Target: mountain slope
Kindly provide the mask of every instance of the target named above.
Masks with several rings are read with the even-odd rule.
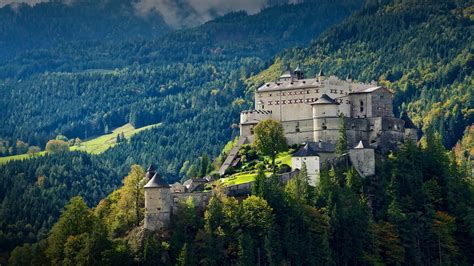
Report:
[[[395,102],[398,113],[406,109],[414,121],[426,131],[430,128],[439,130],[443,137],[443,143],[451,148],[461,136],[465,127],[474,122],[473,97],[472,98],[474,58],[473,54],[474,6],[471,1],[397,1],[385,1],[386,5],[367,4],[365,8],[321,36],[310,47],[303,49],[294,49],[283,54],[270,69],[251,79],[249,84],[255,84],[275,77],[287,62],[301,62],[311,75],[323,68],[326,74],[334,74],[344,78],[350,71],[355,78],[366,82],[376,80],[392,89],[395,93]]]
[[[245,85],[241,81],[265,68],[267,61],[274,57],[276,52],[291,45],[303,45],[328,27],[339,22],[360,5],[359,1],[335,1],[319,0],[297,5],[287,5],[274,7],[252,16],[235,13],[193,29],[178,31],[152,41],[127,41],[89,46],[85,43],[67,43],[48,49],[33,50],[2,64],[0,72],[5,74],[0,82],[0,104],[4,111],[0,124],[0,136],[12,144],[19,138],[31,144],[43,146],[47,140],[63,134],[70,138],[98,135],[131,121],[135,127],[160,122],[161,126],[135,135],[129,142],[118,145],[99,156],[101,167],[73,158],[73,168],[89,167],[93,178],[100,179],[104,168],[111,169],[117,178],[103,189],[109,194],[133,163],[146,164],[155,163],[160,173],[170,181],[178,179],[183,166],[195,163],[202,154],[217,155],[228,140],[238,132],[231,125],[238,122],[238,114],[243,109]],[[72,197],[68,185],[84,177],[79,170],[63,169],[59,154],[0,166],[0,184],[9,184],[1,189],[1,219],[0,250],[7,250],[16,244],[36,238],[39,231],[47,230],[57,218],[61,203],[47,210],[51,213],[47,223],[39,223],[45,217],[36,215],[33,209],[30,216],[11,206],[20,206],[38,197],[47,202],[66,202]],[[38,169],[46,169],[43,173],[51,182],[48,191],[69,191],[59,195],[36,189],[35,178]],[[92,180],[73,192],[87,197],[89,203],[97,204],[96,194],[92,189],[97,183]],[[26,192],[20,199],[10,187],[23,187]],[[28,224],[30,237],[18,234]],[[81,155],[95,161],[96,156]]]
[[[244,86],[241,81],[263,69],[267,60],[274,56],[276,52],[291,45],[304,44],[327,27],[341,20],[357,7],[357,1],[348,4],[344,1],[334,3],[325,0],[293,5],[286,5],[270,8],[252,17],[241,13],[235,13],[196,28],[176,32],[150,42],[130,41],[114,45],[105,44],[93,49],[86,45],[68,44],[47,50],[32,51],[0,66],[1,72],[7,75],[0,83],[0,105],[4,106],[6,119],[0,120],[0,136],[14,142],[19,139],[32,145],[44,146],[47,141],[59,133],[71,138],[83,138],[102,134],[106,131],[129,122],[138,127],[163,121],[163,131],[190,118],[201,117],[195,124],[207,124],[202,114],[218,113],[222,119],[215,118],[222,124],[218,129],[209,127],[204,131],[226,132],[212,143],[220,145],[230,137],[230,127],[237,117],[240,107],[232,108],[232,102],[243,95]],[[221,146],[212,146],[212,151],[217,153]],[[24,74],[14,78],[20,71]],[[177,134],[183,131],[172,130]]]

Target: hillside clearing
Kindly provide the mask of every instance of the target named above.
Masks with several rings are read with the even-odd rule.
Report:
[[[117,128],[110,133],[86,140],[81,142],[80,146],[71,146],[70,149],[72,151],[84,151],[88,153],[95,154],[99,154],[116,145],[117,135],[123,133],[123,134],[127,140],[131,138],[134,135],[144,130],[150,129],[156,127],[160,125],[160,123],[147,126],[136,129],[130,124],[128,123],[123,126]],[[32,157],[31,155],[27,154],[20,154],[22,155],[17,155],[2,157],[0,157],[0,165],[8,162],[14,160],[19,160],[26,159]],[[46,152],[42,151],[34,156],[43,156]]]

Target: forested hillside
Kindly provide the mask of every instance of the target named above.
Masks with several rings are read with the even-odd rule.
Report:
[[[263,81],[275,78],[287,63],[301,63],[313,75],[323,69],[326,75],[335,75],[345,78],[350,72],[355,79],[368,82],[375,80],[395,92],[396,113],[406,110],[417,125],[422,126],[425,131],[429,128],[439,130],[443,137],[443,143],[448,147],[452,147],[461,136],[467,126],[474,122],[473,78],[474,60],[473,54],[474,4],[470,1],[407,1],[386,1],[381,5],[376,1],[368,1],[364,9],[322,35],[308,48],[290,50],[280,56],[274,65],[251,81],[254,86]]]
[[[152,13],[145,17],[136,15],[133,6],[133,1],[128,0],[100,1],[87,0],[83,1],[53,1],[42,3],[32,6],[25,4],[13,4],[0,8],[0,61],[11,59],[28,50],[35,49],[40,49],[45,52],[54,47],[67,43],[88,41],[90,43],[80,45],[87,45],[94,48],[94,42],[114,41],[128,39],[150,39],[165,34],[171,30],[159,15]]]
[[[136,188],[136,184],[143,184],[144,169],[135,165],[124,181],[124,186],[99,203],[94,209],[89,209],[81,197],[72,198],[46,240],[16,248],[9,261],[12,265],[35,264],[133,265],[220,265],[224,262],[230,265],[471,265],[474,261],[474,223],[473,210],[474,194],[470,172],[456,163],[453,156],[442,145],[439,136],[429,134],[418,148],[413,142],[406,143],[388,157],[379,157],[375,176],[361,178],[353,167],[324,168],[321,173],[321,181],[317,188],[308,185],[308,174],[304,169],[285,186],[280,185],[277,177],[265,177],[264,170],[271,168],[262,161],[258,162],[259,173],[250,197],[240,200],[226,196],[217,188],[205,211],[197,208],[190,199],[182,203],[172,217],[169,228],[152,233],[143,231],[144,199],[143,185]]]
[[[243,108],[245,87],[243,80],[265,68],[269,60],[283,48],[293,45],[304,45],[328,27],[339,22],[360,5],[359,1],[315,1],[295,5],[286,5],[270,8],[251,16],[241,13],[234,13],[192,29],[178,31],[151,41],[135,40],[100,43],[89,47],[87,42],[66,43],[47,49],[36,49],[2,63],[0,67],[0,103],[3,112],[0,121],[0,136],[7,145],[15,145],[17,139],[42,148],[48,140],[62,134],[69,138],[84,138],[103,134],[130,121],[136,127],[161,122],[160,127],[142,132],[98,157],[80,154],[92,163],[76,160],[66,162],[58,154],[0,166],[0,183],[4,184],[1,196],[1,236],[2,252],[20,243],[45,236],[37,232],[45,232],[58,217],[59,208],[74,195],[81,195],[94,205],[105,195],[94,190],[95,184],[100,185],[103,192],[110,193],[133,163],[146,164],[155,163],[159,171],[170,181],[175,180],[204,154],[218,155],[222,147],[237,132],[232,123],[238,123],[238,114]],[[52,179],[47,191],[36,185],[37,169],[43,169],[46,180]],[[41,205],[25,206],[24,202],[47,202],[48,217],[44,217]],[[68,184],[74,184],[84,178],[88,179],[72,193]],[[19,187],[26,191],[21,198],[10,189]],[[55,193],[64,190],[68,193]],[[29,228],[27,233],[22,228]],[[76,157],[77,153],[68,156]],[[103,169],[110,171],[104,174]]]
[[[104,44],[96,49],[70,44],[45,51],[36,50],[3,64],[1,73],[7,73],[5,78],[0,82],[1,104],[4,108],[5,119],[0,121],[0,136],[13,144],[18,139],[31,145],[44,146],[48,140],[61,133],[69,138],[83,138],[102,134],[106,131],[130,122],[136,127],[161,122],[175,142],[190,141],[178,136],[194,130],[174,130],[191,118],[200,120],[192,123],[196,128],[211,121],[222,127],[208,127],[204,131],[221,132],[226,131],[226,138],[215,138],[214,133],[207,133],[208,137],[209,149],[203,152],[217,152],[230,136],[230,125],[237,122],[239,108],[232,108],[242,102],[235,99],[243,96],[244,87],[242,80],[264,68],[266,62],[280,50],[291,45],[304,44],[329,26],[348,16],[357,4],[348,4],[343,1],[334,3],[324,0],[295,5],[286,5],[270,8],[254,16],[248,16],[243,13],[234,13],[194,29],[179,31],[149,42],[125,42],[114,45]],[[162,168],[170,164],[164,160]],[[185,155],[188,151],[176,155]]]

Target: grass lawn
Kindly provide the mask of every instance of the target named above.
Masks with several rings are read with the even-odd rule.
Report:
[[[253,170],[251,170],[253,171],[236,173],[228,177],[222,178],[218,180],[225,186],[237,185],[254,181],[256,176],[257,176],[257,171]],[[276,158],[275,163],[276,161],[276,165],[286,164],[290,166],[291,167],[292,166],[291,159],[291,151],[280,153],[279,153]],[[271,172],[264,172],[267,176],[271,174]],[[266,160],[271,161],[270,157],[265,157]]]
[[[71,152],[72,151],[78,150],[87,152],[93,154],[98,154],[103,152],[107,150],[107,149],[116,145],[116,140],[117,134],[124,133],[125,139],[130,139],[134,135],[144,130],[152,128],[161,125],[159,124],[155,124],[135,129],[131,124],[127,124],[123,126],[118,128],[117,128],[111,133],[93,138],[83,141],[80,146],[74,146],[70,147]],[[12,160],[19,160],[29,158],[29,154],[24,154],[18,155],[4,157],[0,157],[0,165]],[[36,156],[41,156],[46,153],[43,151]]]
[[[290,166],[291,168],[292,164],[291,157],[291,153],[289,152],[282,152],[284,153],[279,153],[276,158],[276,160],[275,160],[277,165],[286,164]]]
[[[228,177],[219,179],[218,181],[223,182],[221,183],[225,186],[229,186],[247,183],[254,181],[257,175],[257,174],[256,170],[255,172],[243,172],[234,174]],[[265,172],[266,177],[267,176],[271,176],[271,172]]]
[[[257,173],[255,172],[243,172],[241,173],[237,173],[232,175],[228,177],[219,179],[219,180],[224,186],[228,186],[241,184],[250,182],[255,180],[255,178],[257,175]]]

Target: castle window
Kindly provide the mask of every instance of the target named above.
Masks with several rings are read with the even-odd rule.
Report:
[[[268,105],[272,105],[272,101],[268,101]]]
[[[360,106],[363,106],[364,104],[364,102],[362,101],[360,101]]]
[[[380,95],[380,99],[384,99],[384,95]]]
[[[308,89],[306,92],[306,94],[309,94],[310,93]]]
[[[315,93],[319,93],[319,89],[314,90],[317,92]]]
[[[363,112],[364,111],[364,107],[361,106],[360,108],[360,112]]]
[[[344,95],[344,94],[343,90],[340,90],[340,94]]]
[[[250,130],[251,135],[255,134],[254,133],[254,131],[252,127]]]
[[[262,109],[264,109],[264,105],[262,103]]]
[[[161,209],[162,208],[158,207],[157,210],[160,211]]]
[[[324,130],[328,129],[327,128],[327,126],[323,125],[322,128]]]
[[[273,94],[269,94],[270,98],[272,95]]]

